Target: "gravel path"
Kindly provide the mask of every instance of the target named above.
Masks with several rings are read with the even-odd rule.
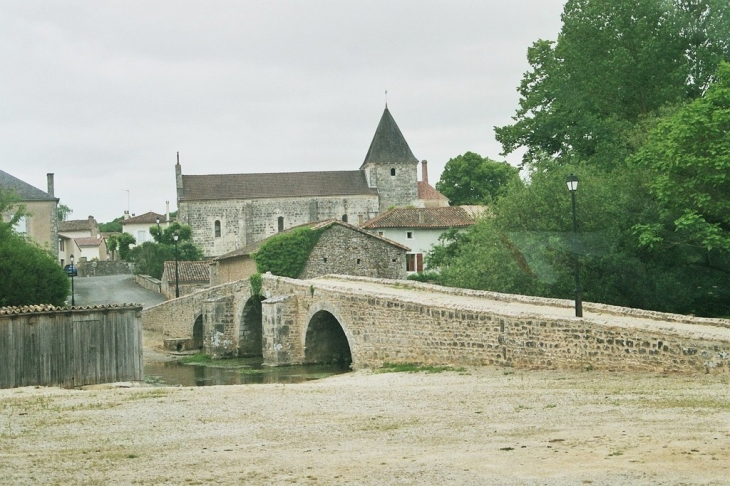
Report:
[[[726,485],[730,483],[730,378],[726,375],[691,376],[589,372],[532,372],[487,367],[431,374],[359,372],[296,385],[247,385],[191,388],[105,387],[83,390],[43,388],[0,389],[0,484],[233,484],[382,485],[493,484],[516,485]]]

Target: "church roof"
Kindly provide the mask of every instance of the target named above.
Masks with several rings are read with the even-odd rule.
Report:
[[[183,175],[183,190],[180,200],[260,199],[265,198],[341,196],[356,195],[377,195],[376,189],[369,187],[363,171],[333,171],[311,172],[276,173],[225,174],[201,175]]]
[[[20,201],[38,201],[42,200],[53,201],[58,201],[58,199],[43,191],[34,187],[19,179],[1,170],[0,171],[0,188],[14,192]]]
[[[382,116],[364,161],[361,168],[370,163],[407,164],[414,163],[418,163],[403,135],[389,111],[387,104]]]

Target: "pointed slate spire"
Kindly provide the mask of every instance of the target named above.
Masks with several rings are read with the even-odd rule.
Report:
[[[390,112],[386,104],[385,109],[378,126],[364,161],[361,167],[362,170],[368,163],[406,164],[417,164],[418,160],[413,154]]]

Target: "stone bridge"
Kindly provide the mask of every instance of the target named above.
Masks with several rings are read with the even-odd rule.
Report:
[[[240,281],[211,288],[146,309],[142,314],[143,328],[160,332],[179,348],[199,348],[216,357],[263,356],[265,364],[271,366],[341,361],[350,362],[353,369],[379,367],[386,363],[417,363],[427,365],[491,365],[546,369],[590,369],[730,373],[730,321],[659,313],[584,302],[584,318],[575,318],[572,301],[449,288],[409,281],[330,276],[309,280],[296,280],[266,274],[260,295],[252,295],[248,281]]]

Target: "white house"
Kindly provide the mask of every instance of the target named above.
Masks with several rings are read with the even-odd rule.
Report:
[[[159,224],[161,229],[166,228],[169,224],[169,216],[152,212],[148,212],[138,216],[129,217],[129,213],[125,211],[125,218],[122,222],[122,231],[133,236],[137,245],[153,240],[152,236],[149,231],[150,228]]]
[[[363,224],[361,228],[411,248],[411,252],[406,254],[406,269],[408,273],[420,272],[424,271],[424,255],[429,252],[432,246],[439,244],[438,238],[449,228],[465,228],[474,224],[476,218],[487,209],[483,206],[449,206],[445,207],[395,208]]]
[[[81,248],[76,240],[93,238],[94,239],[100,238],[98,224],[94,217],[90,215],[87,219],[81,220],[58,221],[58,228],[59,260],[62,266],[66,263],[70,261],[70,255],[74,255],[75,261],[78,262],[83,257]],[[93,259],[92,257],[86,257],[89,261]],[[104,261],[106,258],[106,252],[104,252]],[[98,254],[96,258],[101,259]],[[106,247],[106,242],[103,246]]]

